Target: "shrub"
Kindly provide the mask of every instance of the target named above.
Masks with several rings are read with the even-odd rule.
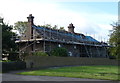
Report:
[[[48,54],[44,52],[35,52],[31,55],[42,56],[48,56]]]
[[[62,56],[63,57],[68,56],[68,53],[66,48],[58,47],[54,49],[50,52],[51,57],[52,56]]]

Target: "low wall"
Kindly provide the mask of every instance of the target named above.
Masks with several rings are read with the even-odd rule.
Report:
[[[28,56],[28,58],[27,56],[25,60],[26,64],[26,68],[38,68],[51,67],[66,66],[70,66],[85,65],[118,65],[118,61],[113,59],[103,58],[90,58],[76,57],[60,57],[46,56]]]

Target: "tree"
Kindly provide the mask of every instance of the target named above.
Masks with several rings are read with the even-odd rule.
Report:
[[[50,52],[51,57],[52,56],[57,56],[64,57],[68,56],[68,53],[66,48],[60,47],[58,47],[54,49]]]
[[[8,25],[8,24],[3,23],[2,26],[2,53],[5,54],[10,52],[15,51],[17,50],[17,46],[15,42],[16,38],[17,35],[13,32],[12,31],[13,27]]]
[[[120,25],[117,23],[113,24],[115,25],[111,25],[113,26],[113,30],[111,30],[110,39],[109,38],[109,43],[112,47],[110,49],[110,53],[111,55],[116,57],[116,58],[120,59]]]
[[[57,29],[57,27],[59,26],[55,25],[51,28],[56,29]]]
[[[47,24],[45,25],[38,25],[38,27],[50,28],[58,30],[56,29],[61,30],[65,31],[64,27],[57,28],[59,27],[56,25],[52,26],[51,24]]]
[[[20,36],[22,36],[25,32],[28,26],[28,22],[24,21],[25,22],[21,21],[19,21],[14,24],[14,29],[18,31]]]
[[[47,24],[43,26],[50,28],[52,27],[51,24]]]
[[[60,30],[64,30],[65,31],[64,27],[60,27]]]

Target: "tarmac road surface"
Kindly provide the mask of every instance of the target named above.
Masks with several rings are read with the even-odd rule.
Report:
[[[73,83],[75,82],[76,83],[76,82],[79,83],[76,81],[91,81],[92,83],[92,81],[96,82],[94,81],[99,82],[97,81],[101,82],[100,81],[103,83],[103,81],[106,83],[111,82],[109,83],[114,83],[109,81],[110,80],[103,80],[95,79],[91,79],[77,78],[61,77],[49,76],[36,76],[24,75],[20,75],[14,74],[17,72],[8,72],[10,73],[6,73],[0,74],[0,78],[3,78],[1,79],[0,80],[0,81],[56,81],[60,83],[63,82],[61,83],[66,83],[68,80],[69,82],[70,83],[72,82],[69,81],[74,81],[74,82],[71,83]],[[5,82],[1,82],[3,83]],[[13,82],[9,82],[11,83]]]
[[[18,75],[6,73],[2,75],[2,81],[104,81],[102,80],[90,79],[76,78],[63,77],[59,77],[47,76],[30,76],[26,75],[28,76],[24,75]]]

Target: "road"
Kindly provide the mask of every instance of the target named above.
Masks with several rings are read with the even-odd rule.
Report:
[[[76,78],[62,77],[48,76],[37,76],[23,75],[18,75],[15,73],[21,72],[23,71],[15,71],[13,72],[12,72],[0,74],[0,77],[2,77],[2,80],[5,81],[109,81],[107,80],[102,80],[94,79],[90,79]]]
[[[18,81],[16,82],[19,83],[21,81],[26,81],[24,82],[30,81],[30,83],[32,83],[32,81],[44,81],[46,83],[45,81],[50,81],[48,82],[52,81],[57,81],[55,83],[57,82],[58,83],[62,83],[60,82],[65,83],[77,83],[75,82],[79,83],[79,81],[85,81],[85,83],[86,83],[86,81],[90,82],[91,80],[91,83],[94,82],[92,83],[97,83],[98,81],[102,83],[114,83],[109,81],[110,80],[104,80],[94,79],[90,79],[76,78],[62,77],[48,76],[36,76],[24,75],[20,75],[14,74],[22,71],[18,71],[16,72],[12,72],[0,74],[0,78],[3,78],[1,79],[0,80],[0,81],[13,81],[11,82],[6,82],[9,83],[15,83],[13,82],[17,83],[14,81]],[[118,82],[113,82],[116,83]],[[3,83],[5,82],[1,82]],[[55,82],[51,82],[53,83]],[[68,81],[70,82],[67,82]]]
[[[2,80],[5,81],[103,81],[103,80],[89,79],[73,78],[65,77],[60,77],[46,76],[30,76],[22,75],[18,75],[6,73],[2,75]]]

